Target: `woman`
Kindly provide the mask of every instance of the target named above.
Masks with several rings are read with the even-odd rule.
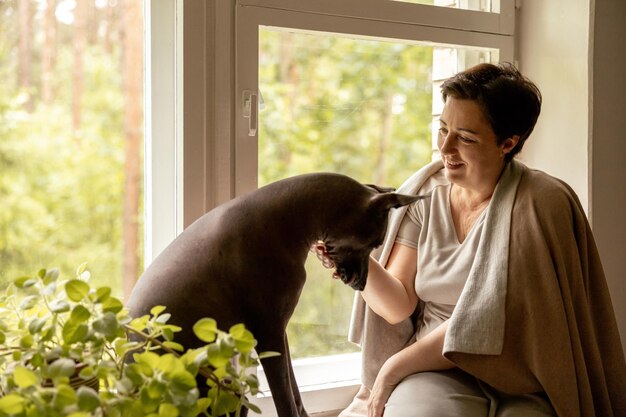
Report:
[[[576,196],[567,185],[543,173],[529,169],[513,159],[531,133],[540,113],[541,97],[538,88],[511,65],[482,64],[456,75],[442,84],[444,104],[437,143],[442,159],[417,172],[399,191],[430,194],[430,198],[418,202],[393,216],[379,262],[371,258],[367,285],[356,303],[351,340],[362,345],[364,361],[363,386],[352,405],[340,416],[397,417],[444,416],[611,416],[625,413],[626,366],[603,273],[588,224]]]

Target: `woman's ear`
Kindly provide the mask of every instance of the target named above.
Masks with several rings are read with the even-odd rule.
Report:
[[[502,154],[503,156],[507,154],[513,150],[519,142],[521,136],[517,135],[513,135],[505,140],[502,146]]]

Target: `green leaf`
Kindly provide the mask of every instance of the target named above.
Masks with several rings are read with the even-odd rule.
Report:
[[[75,391],[70,386],[65,384],[61,384],[56,387],[56,394],[54,399],[54,403],[56,407],[63,408],[77,403],[77,395]]]
[[[146,327],[149,320],[149,316],[147,315],[143,315],[145,316],[138,317],[132,320],[129,324],[130,327],[138,331],[143,331]]]
[[[200,414],[207,410],[208,408],[211,404],[211,399],[204,397],[200,398],[196,401],[196,406],[194,410],[194,414]]]
[[[68,413],[67,417],[91,417],[93,416],[89,413],[83,412],[73,412],[69,414]]]
[[[271,351],[265,351],[258,354],[259,359],[263,359],[280,356],[281,355],[279,352]]]
[[[50,270],[47,270],[43,278],[42,278],[44,285],[47,285],[51,283],[56,281],[59,277],[60,273],[59,269],[55,268],[54,268]]]
[[[66,312],[70,310],[70,306],[68,302],[67,301],[63,299],[58,299],[60,300],[56,300],[50,304],[50,310],[55,313],[59,314],[60,313]]]
[[[97,303],[101,303],[108,299],[110,296],[111,292],[111,288],[109,287],[99,287],[96,291],[96,297],[95,302]]]
[[[88,263],[84,262],[77,267],[75,275],[78,277],[80,277],[86,270],[87,272],[87,264]]]
[[[169,313],[164,313],[166,314],[159,315],[155,320],[156,323],[165,324],[171,318],[171,314]]]
[[[96,376],[96,374],[93,367],[91,366],[87,366],[83,368],[82,368],[79,374],[79,377],[85,380],[90,379]]]
[[[64,326],[62,332],[63,340],[66,344],[70,344],[83,341],[88,334],[88,326],[84,324],[73,321],[68,321]]]
[[[26,400],[20,396],[16,394],[8,394],[0,399],[0,411],[4,414],[9,415],[13,415],[18,414],[23,412]]]
[[[237,408],[239,404],[239,398],[228,392],[215,389],[212,389],[209,393],[213,400],[212,411],[214,414],[220,416],[229,413],[233,413]]]
[[[163,312],[165,309],[166,311],[166,307],[161,305],[158,305],[151,308],[150,313],[152,316],[157,316]]]
[[[167,403],[164,403],[159,406],[158,415],[160,417],[177,417],[179,416],[179,412],[177,407],[171,404]]]
[[[27,368],[19,366],[15,370],[13,375],[16,384],[21,388],[27,388],[31,386],[39,383],[39,380],[37,376],[34,372]]]
[[[171,375],[170,380],[171,384],[171,388],[181,391],[188,391],[196,387],[197,383],[195,377],[190,373],[184,370],[179,371],[175,372]]]
[[[155,368],[159,361],[159,355],[153,352],[143,352],[141,353],[137,353],[133,355],[133,359],[138,363],[147,365],[151,368]]]
[[[29,348],[33,345],[34,341],[34,339],[32,335],[28,334],[29,335],[26,335],[21,338],[19,343],[21,348]]]
[[[36,284],[37,283],[37,279],[31,277],[25,276],[24,277],[20,277],[18,278],[14,281],[14,285],[19,288],[27,288],[32,286]]]
[[[235,346],[239,352],[244,353],[248,353],[253,350],[257,343],[252,333],[246,329],[243,324],[236,324],[230,328],[229,332],[235,341]]]
[[[244,399],[243,401],[243,405],[253,412],[257,414],[262,414],[262,410],[256,405]]]
[[[149,397],[153,399],[158,399],[162,398],[164,393],[167,389],[166,385],[162,382],[154,379],[149,382],[146,388],[146,391]]]
[[[48,321],[44,318],[36,318],[32,320],[31,321],[28,326],[29,333],[33,335],[39,333],[46,323]]]
[[[118,335],[120,328],[115,314],[109,311],[104,313],[101,319],[94,321],[93,326],[94,330],[104,335],[108,341],[113,341]]]
[[[60,377],[70,377],[74,374],[75,370],[75,363],[73,360],[66,358],[59,358],[53,362],[49,365],[48,370],[49,375],[52,379]]]
[[[88,284],[82,280],[76,279],[72,279],[66,283],[65,289],[68,297],[73,301],[78,302],[82,300],[88,293],[90,288]]]
[[[215,320],[211,318],[202,318],[193,326],[193,330],[196,336],[201,340],[208,343],[211,343],[215,341],[217,333],[217,324]]]
[[[184,351],[184,347],[180,344],[176,342],[172,341],[166,341],[162,344],[166,347],[176,351],[182,352]]]
[[[159,357],[158,362],[157,360],[156,368],[162,371],[167,374],[171,374],[179,371],[184,370],[184,366],[181,360],[172,354],[168,353]]]
[[[51,296],[56,293],[57,287],[57,283],[55,282],[51,282],[51,283],[45,286],[42,291],[42,295],[47,296]]]
[[[28,310],[34,307],[38,303],[39,299],[39,297],[35,295],[31,295],[26,297],[20,302],[20,303],[18,307],[20,310]]]
[[[234,349],[230,348],[227,344],[223,343],[217,343],[208,345],[206,349],[208,362],[214,367],[219,368],[224,366],[229,363],[231,359],[234,354]]]
[[[123,303],[118,299],[114,297],[108,297],[107,299],[102,302],[102,307],[104,312],[111,311],[109,312],[117,313],[123,309]]]
[[[89,412],[93,411],[100,406],[100,399],[98,395],[94,390],[86,386],[82,386],[77,389],[78,405],[79,409],[83,411]]]
[[[128,351],[133,349],[139,346],[139,342],[129,342],[127,339],[123,338],[119,338],[115,340],[114,339],[113,346],[118,357],[123,357]]]
[[[39,353],[35,353],[30,360],[30,365],[31,365],[36,368],[41,367],[44,363],[44,358],[42,354],[38,352]]]
[[[91,315],[91,314],[87,308],[82,305],[76,305],[72,311],[71,315],[69,320],[77,323],[81,323],[87,321]]]

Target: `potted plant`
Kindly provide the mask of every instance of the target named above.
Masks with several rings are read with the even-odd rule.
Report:
[[[42,269],[34,276],[21,277],[11,283],[0,297],[0,416],[63,416],[76,417],[99,416],[148,416],[169,417],[202,415],[211,416],[239,416],[243,407],[260,412],[247,398],[258,393],[258,380],[250,370],[259,365],[259,358],[273,353],[255,355],[254,350],[256,340],[243,324],[232,326],[228,332],[220,330],[214,320],[207,318],[198,321],[193,329],[197,337],[205,343],[200,348],[184,350],[174,339],[180,328],[168,323],[169,316],[164,306],[155,306],[147,316],[131,319],[121,301],[112,295],[109,287],[93,288],[89,282],[89,273],[83,264],[72,279],[64,279],[57,269]],[[207,381],[208,391],[201,396],[197,383],[198,379]],[[125,361],[126,355],[132,355],[133,361]]]

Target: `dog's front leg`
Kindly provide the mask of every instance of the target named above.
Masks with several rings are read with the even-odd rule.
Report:
[[[286,334],[282,330],[282,334],[271,336],[266,332],[262,338],[258,340],[258,347],[259,351],[275,351],[281,354],[280,356],[263,359],[262,363],[270,388],[275,406],[279,417],[309,417],[303,406],[291,364],[289,351]]]

